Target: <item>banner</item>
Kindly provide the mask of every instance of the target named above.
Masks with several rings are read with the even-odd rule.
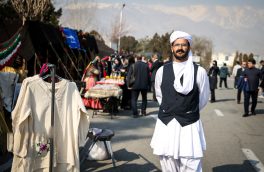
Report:
[[[66,43],[69,47],[73,49],[73,48],[76,49],[80,49],[80,45],[77,33],[75,30],[67,28],[63,28],[63,31],[66,38]]]

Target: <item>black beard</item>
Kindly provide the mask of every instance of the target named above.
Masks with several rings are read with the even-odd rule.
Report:
[[[182,60],[181,61],[186,59],[188,56],[189,50],[187,51],[185,51],[181,49],[178,50],[174,52],[173,53],[174,57],[178,60]],[[179,52],[185,53],[180,56],[177,55],[178,51]]]

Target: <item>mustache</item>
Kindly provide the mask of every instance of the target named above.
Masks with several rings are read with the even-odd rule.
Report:
[[[185,53],[186,52],[182,49],[180,49],[176,51],[176,53],[181,52],[181,53]]]

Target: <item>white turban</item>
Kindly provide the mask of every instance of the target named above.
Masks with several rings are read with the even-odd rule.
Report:
[[[189,34],[185,32],[181,31],[175,31],[171,34],[170,39],[170,44],[172,44],[176,39],[181,38],[187,39],[190,45],[192,44],[192,36]]]

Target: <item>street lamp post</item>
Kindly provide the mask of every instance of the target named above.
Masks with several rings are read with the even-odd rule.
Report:
[[[120,14],[120,23],[119,32],[118,37],[119,35],[118,40],[118,52],[119,54],[121,49],[120,44],[121,33],[122,27],[122,16],[123,10],[125,6],[125,4],[123,4],[122,7]]]

